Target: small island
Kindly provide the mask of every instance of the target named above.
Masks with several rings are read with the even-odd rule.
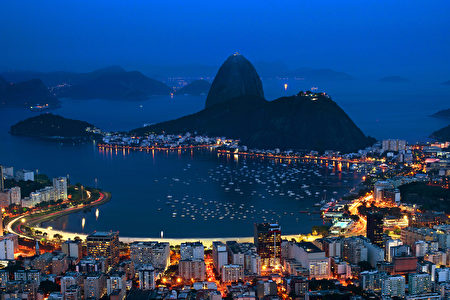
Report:
[[[87,122],[65,118],[54,114],[48,113],[46,114],[42,114],[38,116],[29,118],[11,126],[10,132],[12,135],[34,137],[61,140],[76,140],[80,141],[85,140],[89,140],[97,137],[100,132],[95,126]]]

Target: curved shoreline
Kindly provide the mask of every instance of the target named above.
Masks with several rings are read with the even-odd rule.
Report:
[[[72,232],[54,229],[50,226],[46,228],[32,225],[52,220],[84,209],[101,205],[107,202],[111,199],[111,194],[103,191],[99,191],[101,196],[100,198],[85,206],[79,207],[73,207],[60,211],[54,212],[50,214],[36,213],[36,215],[33,219],[33,215],[22,215],[11,220],[5,227],[6,230],[24,238],[31,239],[36,239],[36,237],[31,237],[25,234],[20,228],[23,224],[34,228],[44,233],[47,233],[47,237],[52,237],[56,234],[62,235],[62,240],[80,238],[85,240],[88,234]],[[200,238],[171,238],[139,237],[129,237],[119,236],[120,241],[126,243],[131,243],[137,241],[150,241],[167,242],[172,245],[176,245],[185,242],[194,242],[201,241],[205,246],[210,247],[213,241],[220,241],[224,242],[234,240],[232,241],[245,242],[253,242],[253,237],[222,237]],[[283,238],[289,239],[309,236],[311,235],[295,234],[283,235]],[[28,221],[27,219],[31,217]]]
[[[22,215],[11,220],[5,227],[6,230],[13,233],[25,238],[32,239],[36,238],[28,236],[19,228],[23,225],[33,227],[37,229],[42,229],[44,228],[32,226],[39,223],[48,221],[56,219],[66,215],[81,211],[82,210],[104,204],[111,199],[111,194],[108,192],[97,190],[99,192],[100,198],[86,205],[81,204],[76,206],[70,207],[63,210],[52,212],[50,214],[46,214],[46,211],[40,211],[35,213]],[[21,224],[18,224],[15,229],[16,223],[20,220]]]
[[[78,212],[85,209],[101,205],[107,202],[111,199],[111,194],[108,192],[102,191],[98,191],[100,194],[100,198],[84,206],[78,206],[70,208],[60,211],[58,211],[48,215],[43,215],[42,218],[38,218],[33,219],[28,222],[26,222],[27,225],[32,226],[39,223],[46,222],[57,219],[65,215],[66,215]],[[37,227],[35,228],[39,228],[41,227]]]

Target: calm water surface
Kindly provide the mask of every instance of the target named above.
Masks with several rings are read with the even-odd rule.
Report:
[[[252,224],[257,221],[279,221],[285,233],[309,232],[312,225],[321,224],[320,215],[303,213],[314,209],[313,205],[323,199],[337,198],[351,188],[360,178],[360,174],[344,169],[344,174],[332,175],[333,171],[326,166],[299,164],[286,165],[269,161],[221,156],[209,151],[155,152],[101,152],[92,144],[77,145],[56,143],[8,135],[8,129],[12,124],[38,113],[18,109],[1,109],[0,114],[0,163],[18,168],[36,169],[51,176],[69,175],[71,181],[99,187],[112,193],[112,200],[99,208],[99,218],[95,218],[95,209],[66,216],[43,225],[71,231],[88,233],[94,230],[119,230],[121,235],[158,237],[163,230],[165,237],[196,237],[247,236],[252,235]],[[379,138],[404,138],[410,141],[425,140],[431,132],[446,125],[445,121],[429,118],[430,114],[449,106],[449,88],[436,85],[424,85],[419,88],[413,83],[390,85],[374,83],[361,83],[352,81],[345,84],[322,86],[366,134]],[[178,96],[173,99],[166,97],[157,97],[141,102],[63,100],[63,106],[53,112],[67,117],[88,121],[105,130],[127,130],[141,126],[145,123],[155,123],[198,111],[203,108],[205,97]],[[282,89],[283,80],[264,81],[266,96],[270,99],[308,89],[315,84],[301,81],[290,81],[287,92]],[[85,228],[80,227],[83,216],[86,220]]]

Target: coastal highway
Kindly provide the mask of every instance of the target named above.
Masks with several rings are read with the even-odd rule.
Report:
[[[110,199],[111,195],[106,192],[99,192],[99,198],[92,202],[86,205],[82,205],[82,204],[46,214],[41,211],[34,213],[30,213],[23,215],[17,217],[13,219],[6,224],[5,229],[9,232],[16,234],[21,237],[34,239],[34,237],[31,237],[25,234],[22,229],[22,226],[30,226],[34,224],[49,220],[68,214],[73,213],[86,208],[102,204],[106,202]],[[70,233],[62,234],[58,231],[52,233],[47,232],[49,238],[54,236],[54,234],[58,233],[62,235],[64,239],[70,238],[72,239],[79,234],[68,234]],[[88,198],[92,197],[91,196],[91,192],[86,191],[88,192]]]
[[[41,211],[34,213],[17,216],[6,224],[5,229],[7,231],[16,234],[21,237],[29,239],[37,239],[34,237],[26,235],[22,228],[24,226],[31,226],[35,229],[47,234],[48,238],[51,239],[56,234],[62,235],[62,240],[80,238],[85,239],[87,235],[86,233],[80,233],[68,232],[54,229],[50,227],[45,228],[33,226],[33,225],[68,214],[76,212],[90,206],[94,206],[102,204],[106,202],[110,199],[111,195],[106,192],[99,192],[100,198],[87,205],[80,205],[72,207],[59,211],[53,212],[46,214]],[[225,237],[203,238],[166,238],[144,237],[127,237],[119,236],[121,242],[130,243],[136,241],[151,241],[168,242],[172,245],[178,245],[184,242],[195,242],[200,241],[207,247],[211,247],[213,241],[220,241],[224,242],[228,241],[247,242],[253,242],[253,237]],[[290,240],[293,239],[299,239],[311,241],[322,236],[303,235],[299,234],[295,234],[291,235],[283,235],[283,238]]]

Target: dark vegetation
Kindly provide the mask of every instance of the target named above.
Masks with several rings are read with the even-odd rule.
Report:
[[[449,109],[441,110],[437,112],[430,116],[437,118],[446,119],[450,119],[450,107]]]
[[[450,214],[450,191],[441,187],[437,186],[431,186],[421,182],[414,182],[409,184],[403,185],[399,187],[401,195],[402,202],[420,205],[424,210],[443,211]]]
[[[46,114],[42,114],[38,116],[29,118],[12,126],[10,130],[11,134],[15,135],[48,138],[84,138],[93,137],[92,133],[86,131],[87,127],[94,128],[92,124],[82,121],[69,119],[53,114],[48,113]]]
[[[261,81],[256,71],[250,62],[241,55],[231,55],[220,68],[212,84],[205,103],[205,109],[197,113],[173,120],[133,130],[134,134],[142,135],[161,132],[177,134],[189,132],[211,136],[223,136],[240,140],[243,144],[252,148],[267,149],[279,148],[283,150],[291,149],[298,150],[315,150],[322,151],[331,149],[346,152],[352,152],[372,144],[375,140],[365,136],[342,109],[326,95],[307,92],[288,97],[283,97],[270,102],[265,100]]]
[[[5,188],[11,188],[17,186],[21,187],[21,193],[22,197],[27,196],[29,196],[30,193],[43,188],[47,186],[51,186],[52,184],[51,180],[49,179],[47,175],[41,174],[37,174],[39,175],[35,175],[35,181],[22,181],[24,180],[17,181],[14,179],[6,179],[5,182]]]
[[[134,130],[136,134],[144,134],[152,132],[161,133],[161,132],[172,133],[196,132],[210,136],[225,136],[231,138],[240,139],[243,144],[252,148],[267,149],[313,149],[319,151],[331,149],[346,152],[350,152],[367,147],[375,141],[364,135],[343,110],[332,100],[324,96],[318,96],[316,100],[311,100],[310,96],[298,95],[289,97],[285,97],[269,102],[260,98],[251,97],[239,98],[207,108],[197,113],[173,120]]]
[[[436,131],[432,133],[430,137],[435,139],[439,141],[439,142],[443,142],[450,141],[450,125],[447,126]]]

